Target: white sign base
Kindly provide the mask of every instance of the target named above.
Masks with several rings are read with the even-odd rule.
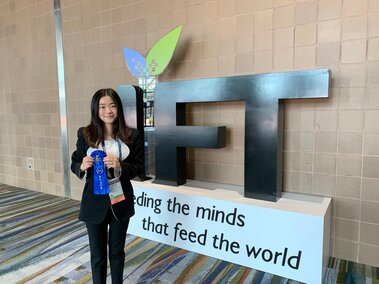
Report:
[[[237,192],[219,189],[210,190],[187,186],[174,187],[150,183],[133,181],[135,200],[136,215],[130,221],[128,233],[230,262],[306,283],[321,283],[329,256],[331,198],[287,193],[283,193],[283,197],[277,202],[270,202],[246,198]]]

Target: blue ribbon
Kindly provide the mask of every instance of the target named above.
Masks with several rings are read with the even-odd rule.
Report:
[[[105,151],[100,150],[96,150],[91,153],[91,157],[95,158],[94,159],[93,181],[94,187],[94,194],[99,195],[104,195],[109,193],[110,191],[108,183],[108,181],[106,173],[107,173],[103,159],[106,155]]]

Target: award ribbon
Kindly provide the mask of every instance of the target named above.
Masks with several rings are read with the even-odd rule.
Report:
[[[110,191],[109,187],[108,182],[105,165],[103,159],[106,155],[106,152],[105,152],[101,150],[96,150],[91,153],[91,157],[95,158],[94,159],[93,183],[94,185],[94,194],[99,195],[104,195],[109,193]]]

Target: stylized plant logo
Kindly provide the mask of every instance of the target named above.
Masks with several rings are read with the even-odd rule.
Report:
[[[144,126],[154,126],[154,97],[153,93],[158,80],[158,75],[162,73],[170,62],[177,44],[182,30],[182,26],[178,26],[158,40],[149,51],[146,58],[138,52],[130,48],[124,48],[123,51],[126,63],[132,75],[138,78],[139,86],[143,89],[144,95],[143,94],[144,106]]]
[[[128,48],[124,48],[123,52],[128,68],[133,75],[138,78],[145,77],[151,77],[156,76],[162,73],[165,69],[169,63],[171,59],[179,38],[182,30],[182,26],[179,26],[172,30],[156,42],[147,54],[146,58],[138,52],[132,49]]]

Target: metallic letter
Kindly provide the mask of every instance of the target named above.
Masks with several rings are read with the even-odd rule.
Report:
[[[141,138],[142,148],[145,153],[144,138],[144,128],[143,103],[143,91],[140,87],[136,86],[128,85],[120,85],[117,87],[117,91],[122,101],[125,118],[128,126],[138,129]],[[139,173],[138,176],[141,181],[147,180],[151,178],[146,176],[146,170],[144,166]],[[143,163],[145,166],[145,154],[143,156]]]
[[[156,176],[154,182],[156,183],[180,185],[186,182],[185,170],[186,160],[185,147],[218,148],[225,146],[225,127],[206,127],[185,126],[184,108],[185,103],[204,102],[237,101],[244,100],[246,105],[245,126],[245,180],[244,187],[245,197],[274,201],[280,197],[282,189],[283,109],[280,99],[320,98],[329,97],[329,85],[330,75],[328,69],[315,70],[230,77],[159,83],[155,91],[155,135],[156,141],[155,160]]]

